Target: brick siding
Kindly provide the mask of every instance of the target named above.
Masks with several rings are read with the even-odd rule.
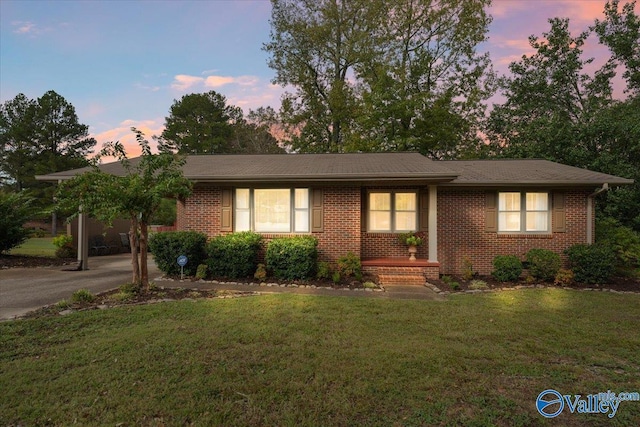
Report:
[[[505,235],[485,231],[485,192],[480,190],[459,190],[440,187],[438,191],[438,258],[441,274],[461,274],[466,257],[470,261],[474,270],[481,274],[489,274],[492,268],[491,261],[497,255],[513,254],[523,259],[526,252],[532,248],[545,248],[561,254],[567,248],[574,244],[586,242],[586,198],[588,191],[566,191],[566,232],[549,235]],[[392,233],[369,233],[362,227],[362,189],[357,186],[335,186],[323,187],[323,203],[324,231],[310,233],[319,239],[319,259],[334,263],[339,257],[351,252],[362,258],[408,257],[407,248],[397,241],[397,235]],[[212,237],[220,234],[221,214],[220,200],[221,188],[213,185],[195,185],[193,194],[184,201],[178,203],[177,216],[177,229],[198,231]],[[428,235],[424,244],[418,248],[417,258],[428,258]],[[288,236],[292,234],[266,234],[265,241],[280,236]]]

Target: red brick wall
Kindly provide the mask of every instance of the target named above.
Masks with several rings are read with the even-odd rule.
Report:
[[[465,256],[471,261],[474,271],[488,275],[492,269],[491,260],[497,255],[514,254],[524,259],[525,252],[532,248],[546,248],[559,253],[576,243],[586,243],[586,197],[589,193],[582,191],[566,191],[566,214],[567,232],[550,235],[503,235],[485,232],[485,192],[477,190],[462,190],[438,188],[438,258],[441,274],[462,274]],[[351,252],[363,258],[402,257],[408,256],[406,247],[398,243],[396,233],[367,233],[361,226],[361,189],[356,186],[333,186],[324,188],[323,196],[324,216],[324,232],[311,233],[319,240],[319,254],[321,260],[335,262],[339,257]],[[178,230],[192,230],[202,232],[212,237],[220,234],[220,187],[199,185],[194,188],[193,194],[183,203],[178,204],[177,226]],[[418,258],[428,259],[428,235],[419,249]],[[283,234],[265,234],[266,241]]]
[[[586,197],[589,192],[577,191],[566,191],[566,232],[549,235],[508,235],[485,232],[485,191],[447,189],[439,188],[438,193],[438,260],[441,265],[441,274],[460,274],[463,270],[463,263],[466,256],[471,261],[473,270],[485,275],[491,272],[493,258],[497,255],[515,255],[524,260],[526,252],[533,248],[542,248],[551,250],[560,254],[567,248],[577,243],[586,243]]]

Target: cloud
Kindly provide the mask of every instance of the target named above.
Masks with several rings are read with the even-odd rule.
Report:
[[[36,24],[30,21],[14,21],[10,23],[14,28],[13,33],[21,35],[34,36],[40,35],[49,29],[44,29],[40,27]]]
[[[100,151],[105,143],[110,142],[119,141],[124,147],[129,158],[137,157],[141,154],[141,150],[135,138],[135,134],[131,130],[131,126],[143,132],[146,138],[150,143],[153,152],[157,152],[157,142],[151,138],[155,135],[160,135],[164,129],[164,119],[154,119],[140,120],[128,119],[121,122],[117,127],[92,135],[97,141],[96,152]],[[115,158],[104,158],[101,161],[107,163],[115,161]]]
[[[194,88],[198,88],[202,89],[207,88],[217,88],[228,85],[249,86],[256,86],[260,81],[258,77],[249,75],[233,76],[229,76],[211,75],[205,78],[204,77],[181,74],[175,76],[171,86],[174,89],[180,91],[186,91]]]
[[[181,91],[185,91],[189,89],[194,86],[198,85],[204,82],[205,79],[201,77],[185,75],[177,75],[174,77],[174,81],[171,85],[171,87],[177,90]]]

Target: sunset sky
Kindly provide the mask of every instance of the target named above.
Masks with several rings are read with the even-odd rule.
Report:
[[[104,141],[118,140],[133,145],[134,139],[129,127],[136,126],[149,136],[162,133],[164,120],[174,99],[179,99],[183,94],[214,90],[226,96],[229,102],[247,111],[262,106],[279,107],[283,88],[270,84],[275,73],[267,67],[267,54],[260,49],[269,39],[270,2],[265,0],[209,1],[30,1],[0,0],[0,102],[4,102],[22,93],[34,99],[53,89],[75,106],[80,122],[89,125],[91,134],[98,140],[98,149]],[[540,35],[549,29],[548,19],[552,17],[569,17],[574,35],[585,29],[597,18],[601,18],[605,0],[494,0],[490,12],[493,18],[489,33],[489,41],[481,46],[481,51],[489,51],[495,68],[500,73],[505,73],[509,63],[531,52],[527,39],[530,34]],[[593,38],[586,47],[587,54],[596,58],[594,66],[601,65],[608,57],[608,51]],[[615,95],[622,97],[620,84]]]

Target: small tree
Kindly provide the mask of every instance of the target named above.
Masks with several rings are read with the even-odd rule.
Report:
[[[32,199],[27,196],[23,193],[7,193],[0,191],[0,253],[8,251],[24,242],[29,236],[29,230],[23,228],[23,224],[32,216]]]
[[[63,208],[74,208],[77,213],[81,211],[110,224],[115,218],[124,215],[130,220],[130,243],[133,269],[132,282],[148,289],[149,284],[148,271],[148,226],[152,217],[160,207],[164,198],[183,198],[189,195],[191,190],[191,183],[183,176],[182,169],[185,159],[166,150],[161,150],[160,154],[152,154],[150,146],[143,133],[134,128],[130,128],[136,135],[136,139],[142,150],[142,155],[138,158],[129,160],[120,141],[109,142],[104,145],[100,155],[116,157],[123,169],[122,175],[107,174],[96,167],[92,170],[63,183],[59,188],[57,196],[58,202]]]

